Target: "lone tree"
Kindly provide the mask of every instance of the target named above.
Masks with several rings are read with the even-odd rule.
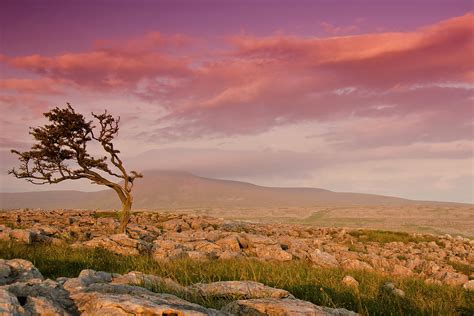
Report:
[[[115,190],[122,203],[122,210],[120,214],[120,226],[119,231],[122,233],[126,231],[126,227],[130,219],[130,215],[133,198],[131,193],[135,179],[143,176],[135,171],[126,172],[122,161],[117,155],[121,152],[114,148],[113,141],[118,134],[120,117],[116,119],[105,111],[98,115],[91,113],[98,122],[99,126],[97,130],[92,121],[87,121],[82,114],[76,112],[68,102],[66,108],[56,108],[43,114],[51,123],[31,129],[30,133],[34,138],[36,142],[29,151],[21,152],[11,149],[12,153],[17,154],[21,164],[18,169],[13,168],[8,172],[17,178],[24,179],[36,185],[53,184],[67,180],[88,179],[95,184],[104,185]],[[100,158],[93,157],[88,151],[87,145],[91,143],[98,143],[107,154]],[[116,182],[106,178],[114,177],[120,179]]]

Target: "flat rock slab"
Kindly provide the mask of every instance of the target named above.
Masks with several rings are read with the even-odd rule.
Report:
[[[196,292],[201,295],[207,297],[216,297],[239,298],[253,299],[256,298],[284,298],[293,297],[288,291],[267,286],[259,282],[247,281],[222,281],[220,282],[215,282],[207,284],[198,283],[187,287],[190,292]]]
[[[225,313],[188,302],[173,295],[155,293],[141,287],[127,284],[113,283],[114,279],[122,281],[119,276],[104,272],[99,272],[92,270],[83,270],[78,277],[67,280],[64,284],[64,288],[70,293],[70,296],[81,315],[175,315],[179,316],[184,315],[196,316],[201,315],[226,315]],[[145,275],[141,275],[137,277],[142,277]]]
[[[282,299],[268,298],[264,299],[238,300],[225,306],[222,310],[233,315],[244,316],[264,316],[262,315],[271,316],[354,316],[359,314],[341,308],[335,309],[317,306],[309,302],[296,299]]]
[[[171,315],[182,316],[186,315],[193,316],[216,315],[226,315],[225,313],[215,310],[208,309],[199,305],[191,303],[169,294],[161,294],[153,293],[136,295],[130,294],[120,294],[89,292],[76,294],[73,296],[77,306],[82,315]]]

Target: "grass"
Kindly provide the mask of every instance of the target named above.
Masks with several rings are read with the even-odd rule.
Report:
[[[119,219],[120,213],[116,211],[97,211],[92,214],[92,217],[96,219],[101,218],[114,218]]]
[[[416,243],[425,242],[437,241],[436,237],[427,235],[419,236],[404,232],[399,232],[379,230],[369,230],[362,229],[349,232],[350,235],[357,238],[360,242],[377,242],[383,244],[393,242],[401,242],[405,243],[412,242]]]
[[[468,276],[474,274],[474,266],[467,264],[462,263],[454,261],[449,261],[449,263],[455,270]]]
[[[339,269],[317,269],[302,261],[295,261],[287,263],[265,262],[247,259],[215,261],[209,262],[186,260],[156,262],[149,256],[134,257],[117,255],[101,249],[72,248],[66,245],[58,246],[40,244],[30,245],[0,241],[0,257],[5,259],[22,258],[32,261],[45,277],[54,278],[61,276],[76,277],[82,269],[92,269],[123,274],[133,270],[170,278],[183,285],[187,285],[199,282],[207,282],[230,280],[249,280],[261,282],[267,285],[288,290],[298,298],[329,307],[342,307],[359,312],[363,315],[471,315],[474,311],[474,300],[473,293],[462,289],[444,285],[426,284],[420,279],[391,278],[378,273],[365,271],[343,271]],[[175,293],[158,286],[151,290],[171,292],[188,300],[210,307],[219,308],[229,300],[225,298],[206,299],[194,297],[183,297],[183,293]],[[382,285],[388,281],[392,281],[407,294],[405,298],[398,298],[383,290]],[[359,290],[349,288],[342,285],[341,279],[349,273],[360,282]]]

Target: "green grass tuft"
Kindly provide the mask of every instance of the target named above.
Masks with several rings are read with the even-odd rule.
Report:
[[[470,276],[474,274],[474,266],[472,265],[462,263],[454,261],[449,261],[449,263],[456,271],[464,274],[468,276]]]
[[[283,263],[258,261],[249,259],[237,259],[205,262],[185,259],[174,261],[156,261],[148,256],[122,256],[100,249],[72,248],[68,245],[58,246],[40,244],[30,245],[0,241],[0,257],[5,259],[22,258],[32,261],[45,277],[54,278],[61,276],[76,277],[82,269],[91,269],[123,274],[133,270],[164,277],[168,277],[183,285],[188,285],[193,283],[232,280],[251,280],[287,290],[298,298],[329,307],[342,307],[359,312],[363,315],[470,315],[474,310],[473,293],[460,288],[445,285],[425,284],[422,280],[415,278],[395,278],[368,271],[345,271],[338,269],[327,269],[315,268],[303,261],[295,261]],[[176,293],[158,285],[151,290],[170,292],[191,301],[209,307],[219,308],[228,302],[231,298],[214,298],[188,297],[182,293]],[[397,286],[406,292],[406,298],[398,298],[383,290],[383,284],[388,281],[396,282]],[[358,290],[346,287],[340,281],[349,273],[361,283]]]
[[[115,211],[97,211],[92,214],[92,217],[96,219],[101,218],[114,218],[119,219],[120,215],[119,212]]]
[[[360,242],[377,242],[383,244],[393,242],[402,242],[404,243],[413,242],[415,243],[437,241],[437,237],[425,235],[421,236],[417,236],[404,232],[400,232],[377,230],[364,230],[356,230],[349,232],[350,235],[357,238]]]

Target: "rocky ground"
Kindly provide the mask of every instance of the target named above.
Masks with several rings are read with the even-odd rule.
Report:
[[[309,302],[296,299],[287,291],[269,287],[257,282],[239,281],[218,282],[207,284],[195,284],[185,288],[171,280],[137,272],[133,272],[123,275],[84,269],[77,278],[59,278],[55,280],[45,279],[37,269],[28,261],[20,259],[4,260],[0,258],[0,315],[161,315],[165,316],[194,315],[328,315],[350,316],[358,314],[341,308],[337,309],[317,306]],[[147,284],[164,283],[190,295],[208,296],[237,297],[241,298],[229,303],[220,310],[211,309],[192,303],[170,294],[152,292],[142,287]]]
[[[364,240],[364,231],[340,228],[317,228],[305,226],[274,224],[255,224],[193,215],[147,212],[143,212],[133,215],[126,234],[115,234],[118,227],[118,220],[110,213],[87,211],[19,211],[0,212],[0,240],[17,240],[27,243],[43,242],[50,243],[70,242],[79,247],[101,247],[114,252],[127,255],[150,254],[158,260],[171,260],[184,257],[203,260],[215,260],[242,257],[253,257],[264,260],[288,261],[293,260],[306,260],[316,266],[374,270],[398,276],[420,276],[428,282],[463,286],[471,288],[474,282],[468,280],[474,277],[472,270],[474,263],[474,240],[459,237],[411,234],[409,242],[381,242]],[[466,270],[470,271],[470,275],[462,274]],[[459,267],[468,268],[459,271]]]

